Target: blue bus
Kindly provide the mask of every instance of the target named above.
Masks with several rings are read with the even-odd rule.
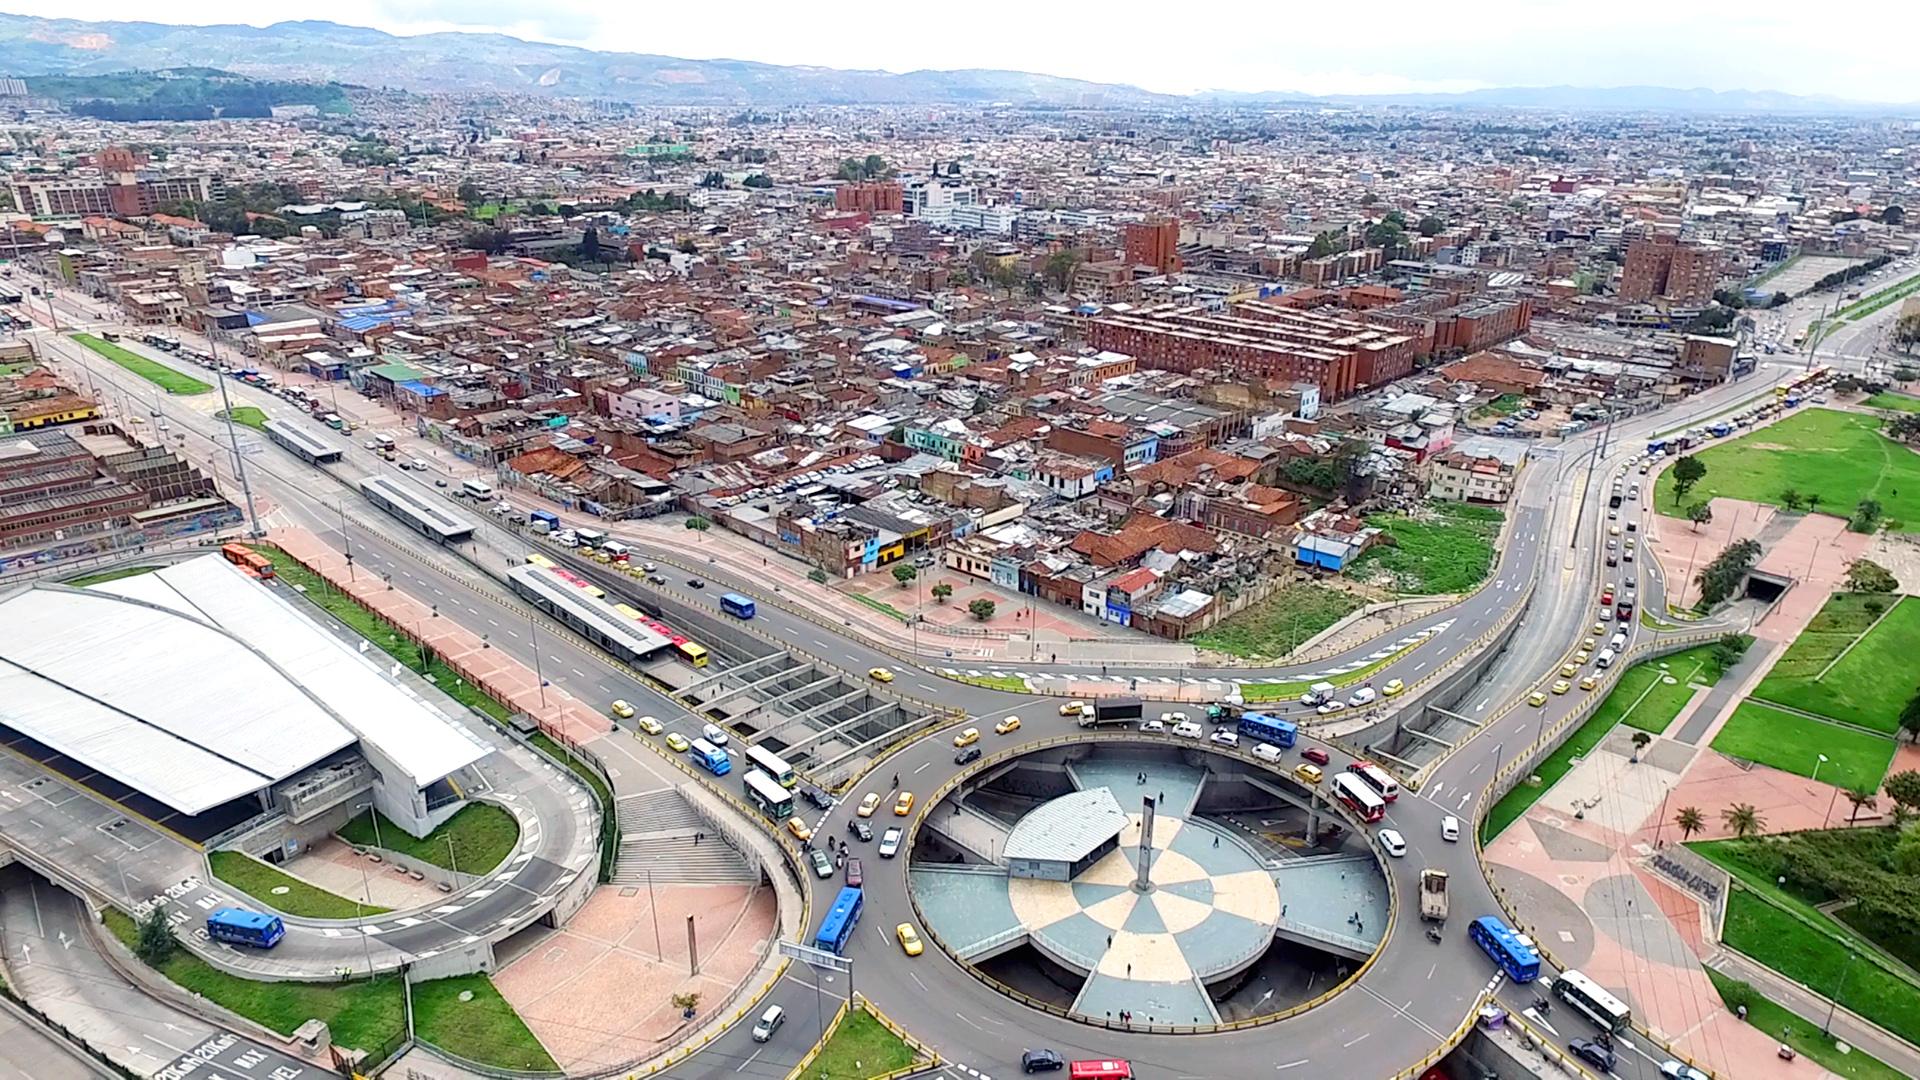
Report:
[[[729,755],[703,738],[693,740],[690,749],[690,756],[703,767],[716,776],[728,774],[731,770],[731,761]]]
[[[862,889],[855,887],[843,887],[823,920],[816,937],[815,946],[824,951],[840,953],[852,936],[864,903]]]
[[[1295,745],[1297,737],[1297,724],[1262,713],[1246,712],[1240,718],[1238,730],[1242,736],[1284,748],[1290,748]]]
[[[1540,956],[1530,940],[1515,931],[1501,920],[1492,916],[1484,916],[1474,920],[1470,926],[1469,935],[1515,983],[1528,983],[1537,978],[1540,972]]]
[[[1654,439],[1647,442],[1647,455],[1654,455],[1663,453],[1667,448],[1667,441],[1663,439]]]
[[[259,948],[271,948],[285,936],[284,924],[278,916],[234,908],[221,908],[207,917],[206,928],[210,937],[216,940]]]
[[[755,614],[755,602],[750,598],[734,593],[729,592],[720,596],[719,601],[721,609],[727,614],[742,619],[752,619]]]

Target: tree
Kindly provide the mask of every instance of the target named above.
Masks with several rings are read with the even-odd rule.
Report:
[[[1645,731],[1635,731],[1631,739],[1636,750],[1631,760],[1638,762],[1640,753],[1652,742],[1652,735]]]
[[[1849,824],[1855,823],[1862,809],[1872,810],[1877,808],[1877,798],[1874,790],[1866,787],[1851,787],[1844,790],[1843,794],[1850,802]]]
[[[1674,494],[1676,507],[1690,489],[1707,474],[1706,465],[1693,455],[1683,455],[1676,460],[1673,467]]]
[[[968,611],[976,620],[984,622],[993,616],[997,606],[993,600],[983,598],[972,601],[968,606]]]
[[[1916,693],[1914,697],[1904,706],[1900,716],[1900,728],[1916,740],[1920,742],[1920,693]]]
[[[902,588],[907,587],[918,575],[917,568],[910,564],[903,563],[894,565],[892,575]]]
[[[1326,232],[1317,233],[1306,252],[1306,259],[1318,259],[1334,253],[1335,249],[1333,242]]]
[[[1896,813],[1910,816],[1920,812],[1920,771],[1908,769],[1893,774],[1887,777],[1883,784],[1883,788],[1896,805]]]
[[[824,569],[814,568],[807,575],[809,580],[817,584],[826,584],[829,580],[829,576]]]
[[[1689,839],[1695,834],[1703,830],[1705,826],[1704,818],[1702,812],[1696,807],[1682,807],[1676,814],[1674,821],[1676,825],[1683,833],[1683,839]]]
[[[1723,673],[1735,666],[1747,650],[1751,643],[1751,639],[1739,633],[1726,633],[1716,640],[1710,650],[1713,661]]]
[[[1712,523],[1712,514],[1710,503],[1706,501],[1696,501],[1687,508],[1686,514],[1689,520],[1693,523],[1694,531],[1698,532],[1698,525]]]
[[[952,585],[942,582],[933,586],[930,591],[938,603],[944,604],[947,599],[951,596],[954,590]]]
[[[1082,260],[1080,253],[1070,249],[1054,252],[1047,260],[1043,273],[1043,278],[1057,290],[1066,292],[1072,283],[1076,271]]]
[[[456,196],[459,201],[470,206],[485,202],[485,197],[481,190],[469,180],[461,183],[457,189]]]
[[[1885,225],[1900,226],[1904,220],[1904,208],[1900,205],[1896,204],[1887,206],[1881,213],[1881,220]]]
[[[583,233],[579,248],[582,259],[590,263],[601,261],[601,246],[596,227],[590,226]]]
[[[1860,533],[1872,533],[1878,525],[1884,513],[1882,504],[1872,499],[1862,499],[1856,506],[1855,512],[1849,523],[1849,530]]]
[[[1404,230],[1390,221],[1383,221],[1368,227],[1365,233],[1366,245],[1392,251],[1402,246],[1406,240]]]
[[[708,531],[711,526],[711,522],[707,519],[698,516],[688,517],[684,524],[686,529],[701,532]]]
[[[1429,215],[1422,218],[1419,222],[1417,228],[1420,234],[1425,237],[1432,237],[1443,231],[1446,227],[1445,221],[1437,216]]]
[[[1811,493],[1806,496],[1806,501],[1810,512],[1817,512],[1818,506],[1823,497],[1817,493]]]
[[[1697,609],[1703,612],[1724,600],[1734,592],[1755,560],[1759,557],[1761,550],[1758,542],[1750,538],[1732,543],[1694,577],[1695,582],[1703,592]]]
[[[1797,511],[1805,502],[1805,498],[1795,489],[1789,488],[1781,493],[1780,500],[1783,506],[1790,511]]]
[[[769,189],[773,187],[773,181],[765,172],[749,174],[742,182],[742,187],[756,189]]]
[[[135,954],[149,966],[160,967],[174,955],[178,945],[164,907],[156,905],[138,922],[138,933],[134,949]]]
[[[691,236],[685,236],[680,238],[676,245],[676,249],[683,254],[696,254],[699,250],[697,241]]]
[[[726,186],[725,176],[720,172],[716,170],[707,172],[700,182],[700,187],[711,189],[720,189]]]
[[[1898,581],[1887,569],[1870,560],[1860,557],[1849,566],[1846,577],[1847,588],[1855,592],[1878,593],[1891,593],[1898,588]]]
[[[1764,821],[1758,815],[1754,806],[1750,804],[1736,804],[1721,812],[1722,821],[1738,836],[1743,839],[1760,832],[1764,827]]]
[[[1785,306],[1790,303],[1792,299],[1791,295],[1783,291],[1776,291],[1770,299],[1769,306],[1773,308],[1777,308]]]

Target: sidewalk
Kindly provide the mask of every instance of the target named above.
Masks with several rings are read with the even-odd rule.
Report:
[[[1825,1023],[1832,1004],[1828,999],[1731,950],[1720,948],[1707,958],[1707,965],[1723,975],[1750,983],[1764,997],[1788,1009],[1815,1025]],[[1844,1009],[1835,1009],[1828,1029],[1840,1040],[1909,1076],[1920,1076],[1920,1049]]]

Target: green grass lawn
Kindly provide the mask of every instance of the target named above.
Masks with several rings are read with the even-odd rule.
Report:
[[[1603,715],[1617,709],[1622,723],[1655,734],[1662,734],[1695,693],[1694,684],[1710,686],[1717,683],[1722,673],[1709,645],[1697,647],[1637,665],[1622,675],[1596,715]]]
[[[1895,745],[1891,739],[1784,712],[1750,701],[1742,702],[1711,744],[1714,750],[1810,778],[1818,765],[1821,780],[1845,788],[1867,788],[1877,790],[1894,755]],[[1824,753],[1830,760],[1822,766],[1817,759]]]
[[[905,623],[908,618],[907,614],[891,605],[860,592],[854,591],[846,594],[854,600],[876,610],[900,620]]]
[[[1625,703],[1613,709],[1611,700],[1604,704],[1565,742],[1536,768],[1535,773],[1543,781],[1536,787],[1523,781],[1491,808],[1481,827],[1482,843],[1489,842],[1527,810],[1542,794],[1569,771],[1575,757],[1583,757],[1598,745],[1619,721],[1626,708]]]
[[[404,856],[468,874],[485,875],[501,864],[511,853],[520,835],[518,823],[509,812],[492,803],[472,802],[424,838],[415,838],[379,815],[378,845]],[[348,843],[369,847],[375,844],[376,830],[369,811],[352,818],[338,833]]]
[[[1908,412],[1920,412],[1920,399],[1892,392],[1883,392],[1869,397],[1862,402],[1867,407],[1886,410]]]
[[[1876,958],[1847,950],[1847,938],[1829,934],[1742,887],[1729,894],[1723,937],[1723,943],[1822,995],[1835,997],[1841,1005],[1910,1041],[1920,1041],[1920,987],[1880,966]]]
[[[417,1037],[476,1062],[505,1069],[557,1072],[560,1068],[486,975],[472,974],[416,984],[412,989]]]
[[[864,1080],[902,1069],[913,1063],[915,1055],[912,1048],[865,1010],[850,1010],[836,1027],[807,1071],[808,1077],[823,1080]]]
[[[1245,658],[1281,657],[1365,604],[1361,599],[1344,592],[1310,584],[1284,584],[1260,602],[1222,621],[1190,641],[1194,646]]]
[[[1898,731],[1901,708],[1920,690],[1920,628],[1920,601],[1862,594],[1836,594],[1813,624],[1797,638],[1754,692],[1752,697],[1892,734]],[[1865,604],[1892,605],[1876,625]],[[1858,637],[1869,626],[1873,627],[1863,640]]]
[[[1902,1080],[1906,1075],[1855,1048],[1843,1053],[1835,1040],[1820,1036],[1820,1024],[1791,1012],[1779,1005],[1758,996],[1757,992],[1749,997],[1741,997],[1749,1006],[1747,1022],[1770,1037],[1786,1042],[1802,1056],[1835,1074],[1853,1080]],[[1735,1005],[1735,981],[1709,968],[1707,974],[1730,1009]]]
[[[1792,911],[1858,951],[1875,947],[1911,967],[1920,968],[1920,930],[1901,920],[1878,913],[1869,914],[1856,905],[1840,907],[1830,916],[1819,907],[1852,894],[1836,892],[1820,881],[1821,863],[1841,869],[1845,880],[1871,890],[1878,885],[1857,867],[1877,867],[1896,876],[1898,834],[1886,829],[1839,827],[1828,830],[1741,839],[1691,842],[1688,847],[1733,875],[1741,884],[1772,903]],[[1851,808],[1844,800],[1835,808],[1836,822],[1842,821]],[[1802,845],[1812,845],[1819,853],[1812,861],[1800,853]]]
[[[1902,521],[1904,531],[1920,530],[1920,456],[1879,435],[1879,417],[1814,408],[1803,410],[1771,426],[1695,454],[1709,472],[1686,496],[1686,503],[1721,496],[1779,505],[1780,494],[1789,489],[1820,496],[1823,510],[1848,515],[1859,501],[1870,497],[1882,503],[1886,518]],[[1657,509],[1674,513],[1673,470],[1661,473]]]
[[[186,395],[210,392],[214,387],[199,380],[178,372],[164,365],[89,334],[73,334],[72,339],[119,366],[159,386],[171,394]]]
[[[1505,517],[1499,510],[1460,503],[1434,502],[1417,519],[1397,514],[1371,515],[1366,523],[1385,529],[1387,542],[1377,542],[1358,561],[1350,574],[1401,593],[1426,595],[1467,592],[1486,578],[1493,564],[1493,546]]]
[[[237,423],[258,430],[263,430],[267,417],[263,410],[250,406],[239,406],[231,410],[233,420]],[[227,414],[223,412],[216,414],[216,418],[224,420]]]
[[[76,588],[84,588],[90,586],[154,572],[162,567],[156,566],[137,566],[135,567],[124,567],[92,574],[69,580],[61,583]]]
[[[375,1053],[386,1049],[405,1029],[401,981],[393,976],[342,983],[266,982],[249,980],[220,971],[182,948],[158,970],[177,984],[286,1036],[309,1019],[318,1018],[328,1023],[334,1043]],[[138,937],[133,919],[110,908],[104,914],[106,926],[130,949]]]
[[[1008,676],[961,676],[958,681],[993,689],[1016,693],[1025,693],[1029,692],[1024,679],[1020,677]]]
[[[254,898],[267,907],[288,915],[311,918],[344,919],[383,913],[391,909],[369,905],[359,905],[349,899],[319,888],[286,874],[274,867],[236,851],[216,851],[209,854],[209,860],[215,877]]]

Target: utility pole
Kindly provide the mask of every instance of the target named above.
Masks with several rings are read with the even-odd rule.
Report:
[[[244,464],[238,444],[237,428],[233,416],[226,376],[215,374],[220,386],[224,415],[230,439],[236,474],[240,482],[251,525],[250,535],[257,538],[265,534],[259,524],[256,508],[244,470]],[[211,336],[209,337],[209,348],[213,348]]]

